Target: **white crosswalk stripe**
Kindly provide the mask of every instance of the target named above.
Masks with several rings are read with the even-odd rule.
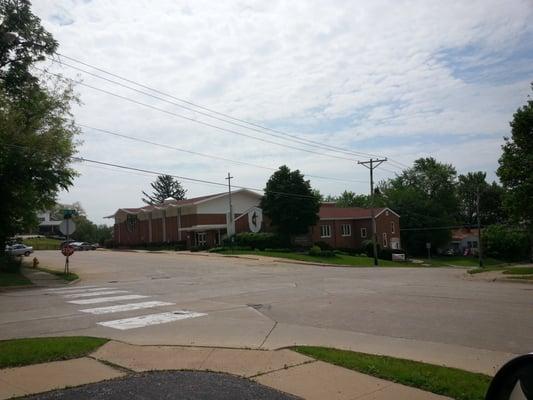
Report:
[[[53,293],[54,295],[58,295],[76,293],[90,293],[103,291],[108,290],[112,290],[115,288],[105,287],[98,287],[98,288],[78,289],[63,289],[59,291]]]
[[[156,301],[149,301],[147,302],[133,303],[116,305],[112,306],[103,307],[86,309],[79,310],[79,311],[98,315],[119,312],[123,312],[156,307],[164,306],[175,305],[175,303]]]
[[[132,300],[150,297],[151,296],[139,295],[122,295],[124,296],[103,297],[87,299],[76,300],[68,301],[68,303],[81,305],[86,304],[92,304],[110,302],[128,300]]]
[[[104,303],[109,303],[112,305],[90,308],[85,308],[77,311],[82,313],[91,314],[96,316],[117,313],[124,313],[139,310],[161,307],[175,306],[175,303],[154,300],[150,301],[143,301],[131,303],[124,303],[124,301],[145,299],[152,296],[133,294],[126,294],[131,292],[117,287],[88,285],[86,286],[66,287],[47,289],[46,292],[51,295],[62,296],[68,304],[85,305]],[[107,321],[95,322],[101,326],[121,330],[126,330],[140,328],[182,320],[206,316],[206,313],[202,313],[184,310],[178,310],[170,312],[163,312]]]
[[[137,317],[114,320],[110,321],[100,322],[96,323],[102,326],[122,330],[126,330],[154,325],[167,323],[175,321],[200,317],[208,314],[188,311],[175,311],[173,312],[169,312],[145,315]]]
[[[50,292],[57,292],[75,290],[82,290],[91,288],[92,289],[100,289],[100,287],[95,285],[87,285],[89,286],[84,286],[66,287],[54,288],[50,289],[46,289],[45,291]]]
[[[110,291],[101,291],[97,292],[79,293],[69,294],[62,296],[65,298],[73,298],[92,297],[102,295],[107,295],[125,293],[129,293],[128,291],[124,290],[112,290]]]

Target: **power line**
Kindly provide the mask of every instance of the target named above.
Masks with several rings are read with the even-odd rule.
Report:
[[[274,171],[278,169],[275,168],[242,161],[234,160],[219,156],[181,148],[166,144],[155,142],[145,139],[115,132],[105,129],[98,128],[78,123],[77,125],[81,127],[94,130],[98,132],[126,139],[164,148],[212,159],[216,159],[237,164],[249,166],[266,170]],[[310,177],[318,179],[342,181],[352,183],[366,183],[366,181],[360,180],[353,180],[333,177],[329,177],[309,174],[305,174],[306,177]]]
[[[374,154],[349,150],[297,136],[283,131],[271,128],[226,114],[195,103],[188,100],[171,95],[162,91],[116,74],[77,59],[57,52],[58,56],[62,57],[119,79],[167,97],[211,113],[225,117],[226,120],[173,102],[169,102],[175,105],[221,121],[250,129],[265,134],[269,134],[264,131],[267,131],[283,135],[283,136],[270,134],[272,136],[284,139],[291,138],[298,143],[316,147],[325,148],[350,155],[363,156],[378,156]],[[51,60],[96,77],[130,89],[159,99],[163,101],[169,101],[120,83],[82,69],[68,64],[61,60],[56,60],[52,58]],[[390,161],[402,167],[408,167],[407,165],[389,158]],[[239,122],[238,124],[227,120],[228,119]],[[251,126],[259,129],[249,128]],[[251,125],[246,126],[241,124]]]
[[[145,169],[127,166],[114,163],[95,160],[76,156],[72,156],[68,158],[73,161],[83,162],[98,165],[116,168],[122,170],[134,171],[140,173],[144,173],[154,175],[168,175],[178,179],[197,183],[220,186],[226,187],[225,183],[218,182],[202,179],[188,177],[179,175],[171,174],[164,172]],[[275,191],[243,186],[233,185],[233,187],[240,189],[244,189],[252,191],[276,194],[289,197],[310,198],[314,198],[316,196],[293,193]],[[11,144],[4,144],[3,142],[0,146],[21,148],[22,149],[32,150],[36,152],[40,150],[31,147]]]
[[[36,67],[34,68],[43,72],[44,73],[58,77],[62,79],[66,79],[76,84],[81,85],[106,94],[125,100],[129,102],[149,108],[160,112],[180,118],[212,128],[256,140],[276,145],[282,147],[289,148],[310,153],[324,157],[334,158],[353,162],[354,160],[350,158],[323,153],[290,145],[284,144],[266,139],[253,136],[235,130],[222,127],[216,125],[179,114],[132,99],[128,97],[117,94],[85,83],[71,78],[65,78],[64,76]]]
[[[57,61],[51,58],[48,58],[52,61],[79,71],[100,79],[136,92],[156,99],[190,111],[222,122],[227,123],[246,129],[278,138],[283,140],[287,140],[315,148],[332,150],[350,155],[358,155],[353,152],[345,151],[329,145],[316,142],[305,139],[289,139],[281,135],[269,134],[259,129],[253,128],[240,123],[233,122],[226,119],[220,118],[184,105],[171,101],[141,90],[132,87],[88,71],[71,65],[62,61]],[[294,136],[288,135],[292,137]]]

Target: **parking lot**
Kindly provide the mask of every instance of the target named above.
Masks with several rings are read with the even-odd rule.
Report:
[[[150,253],[107,251],[75,252],[71,260],[71,269],[83,279],[74,285],[57,289],[37,288],[0,292],[0,339],[37,336],[66,335],[82,335],[108,337],[137,344],[162,344],[262,348],[277,348],[298,344],[323,345],[416,359],[486,372],[514,354],[533,350],[533,284],[474,281],[466,278],[464,269],[440,268],[353,268],[301,265],[253,258],[239,258],[187,253]],[[65,259],[57,251],[36,251],[42,267],[61,268]]]

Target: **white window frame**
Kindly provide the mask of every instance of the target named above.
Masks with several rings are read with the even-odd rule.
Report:
[[[331,225],[320,225],[320,237],[323,238],[330,238],[331,236]]]
[[[384,248],[388,247],[388,243],[387,234],[386,232],[383,232],[383,246]]]
[[[351,224],[341,224],[341,236],[346,237],[348,237],[352,235]]]
[[[362,227],[360,231],[361,237],[362,238],[367,238],[367,228],[363,227],[363,229]]]
[[[196,245],[199,246],[203,246],[207,245],[207,232],[196,232]],[[204,239],[200,239],[201,236]]]
[[[395,222],[393,221],[391,221],[391,233],[394,234],[395,234]]]

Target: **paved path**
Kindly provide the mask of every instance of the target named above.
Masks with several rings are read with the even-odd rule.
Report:
[[[150,399],[169,400],[174,399],[193,400],[232,400],[236,399],[251,400],[288,400],[298,398],[247,380],[229,375],[217,373],[184,371],[174,372],[158,372],[134,374],[124,378],[63,390],[54,391],[49,393],[27,397],[28,400],[51,400],[55,399],[70,400],[90,399],[95,400],[143,400]]]
[[[68,386],[91,385],[59,391],[33,397],[37,399],[101,399],[130,398],[135,399],[156,398],[166,399],[177,398],[198,399],[231,398],[286,399],[298,397],[312,400],[316,399],[345,400],[355,399],[366,400],[443,400],[447,398],[423,391],[376,378],[319,361],[289,350],[272,351],[166,346],[138,346],[110,341],[90,356],[78,359],[0,370],[0,399],[55,390]],[[147,374],[148,371],[190,370],[202,371],[205,373],[181,373]],[[232,375],[205,374],[206,371],[223,373]],[[93,383],[116,378],[104,383]],[[268,390],[262,386],[267,386],[275,390]],[[279,391],[292,395],[283,395]]]
[[[298,265],[268,260],[242,259],[203,255],[97,251],[76,253],[71,260],[71,269],[83,278],[81,283],[56,290],[38,289],[0,293],[0,339],[33,336],[68,335],[86,335],[112,338],[134,344],[153,345],[157,344],[275,349],[296,344],[322,345],[378,354],[383,354],[440,364],[491,374],[514,354],[533,350],[533,313],[533,285],[471,281],[464,278],[464,270],[449,268],[344,268]],[[64,258],[56,251],[37,251],[42,266],[62,269]]]

